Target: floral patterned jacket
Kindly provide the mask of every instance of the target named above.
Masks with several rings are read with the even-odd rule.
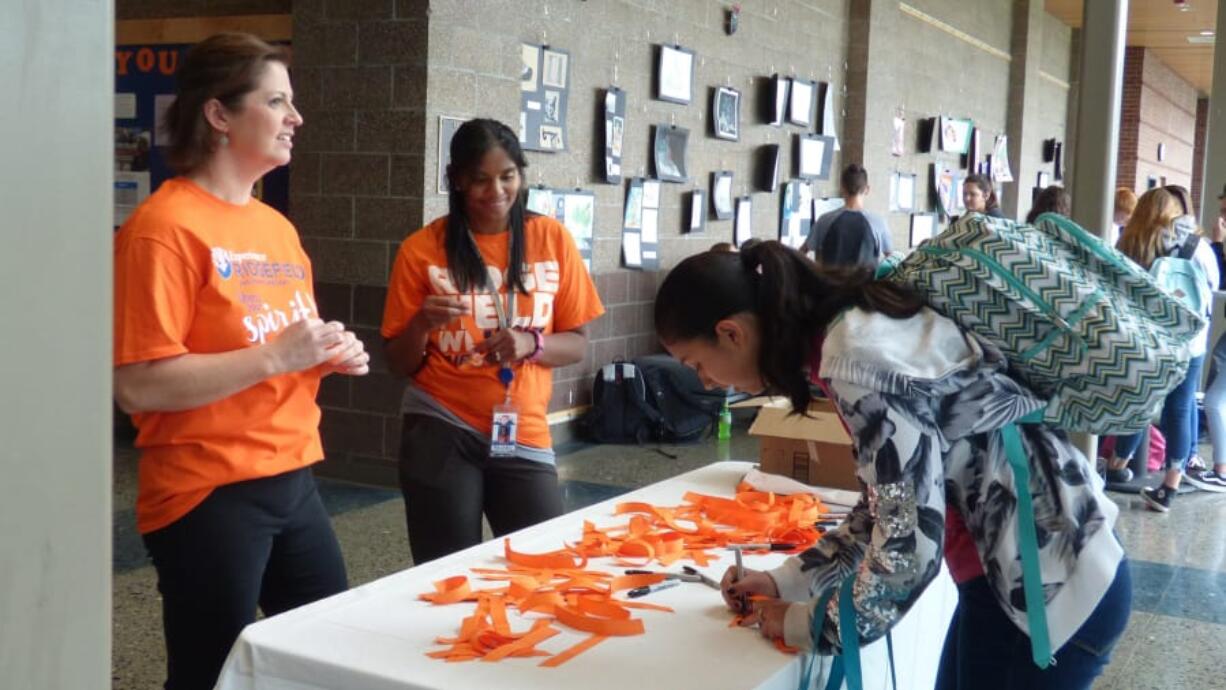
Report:
[[[790,645],[827,654],[840,652],[837,590],[824,611],[814,612],[821,595],[854,574],[853,594],[860,640],[864,645],[883,636],[907,612],[941,568],[947,502],[962,514],[1000,606],[1023,632],[1027,627],[1018,542],[1016,486],[1004,453],[999,429],[1045,404],[1007,375],[1007,364],[1000,352],[959,329],[957,325],[927,308],[906,321],[853,308],[828,328],[823,344],[820,372],[852,433],[857,455],[857,475],[866,488],[847,521],[811,548],[771,572],[783,599],[793,601],[785,616],[785,641]],[[1101,479],[1063,432],[1044,425],[1019,425],[1029,464],[1050,638],[1057,651],[1087,619],[1112,582],[1124,553],[1112,530],[1119,509],[1103,494]],[[813,615],[824,616],[817,640],[810,633]]]

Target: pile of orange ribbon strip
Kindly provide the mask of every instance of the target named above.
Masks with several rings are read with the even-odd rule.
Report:
[[[703,567],[719,557],[708,552],[732,544],[788,543],[798,552],[814,544],[822,535],[815,525],[827,508],[814,496],[806,494],[783,496],[755,491],[743,483],[733,499],[686,493],[684,505],[668,508],[633,502],[619,504],[614,513],[632,515],[625,525],[602,529],[585,520],[581,541],[552,552],[531,555],[514,551],[509,540],[503,540],[507,569],[471,569],[477,579],[502,583],[486,589],[473,589],[467,576],[450,577],[434,583],[435,590],[419,597],[436,605],[476,602],[475,611],[463,620],[457,637],[438,637],[435,642],[448,648],[426,653],[429,657],[455,662],[478,659],[491,662],[510,657],[548,657],[539,665],[554,668],[610,637],[643,634],[644,620],[632,616],[633,609],[672,612],[672,608],[617,598],[616,593],[664,581],[664,574],[618,575],[587,569],[589,559],[607,557],[622,566],[642,567],[655,562],[665,568],[685,558]],[[555,624],[590,634],[582,641],[556,654],[537,649],[537,645],[560,632]],[[508,610],[539,615],[526,631],[513,631],[508,616]]]

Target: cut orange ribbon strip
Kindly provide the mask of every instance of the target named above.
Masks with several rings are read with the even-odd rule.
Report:
[[[617,593],[664,582],[663,573],[614,576],[610,573],[586,569],[591,558],[610,558],[623,565],[645,566],[654,562],[666,567],[686,558],[702,567],[719,557],[709,552],[733,544],[789,543],[799,552],[813,545],[822,536],[814,523],[826,509],[814,495],[782,496],[756,491],[743,484],[734,499],[687,493],[682,506],[662,507],[632,501],[616,506],[616,514],[630,516],[623,525],[601,529],[588,520],[583,523],[580,541],[552,552],[533,554],[514,551],[509,539],[504,539],[505,569],[475,568],[470,572],[481,580],[503,583],[500,587],[474,590],[467,576],[449,577],[434,583],[434,591],[418,595],[435,605],[476,602],[474,613],[463,620],[455,638],[437,637],[436,642],[450,648],[428,652],[429,657],[454,662],[478,659],[491,662],[513,657],[549,656],[540,666],[555,668],[610,637],[637,635],[645,631],[644,619],[633,617],[634,610],[673,612],[668,606],[615,598]],[[560,632],[553,624],[590,634],[584,640],[554,655],[535,647]],[[514,633],[509,613],[541,615],[527,632]],[[787,653],[797,652],[776,639],[776,647]],[[744,619],[736,616],[730,626],[735,626]]]

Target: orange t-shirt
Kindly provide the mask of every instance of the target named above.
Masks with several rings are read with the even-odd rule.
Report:
[[[529,215],[525,224],[525,254],[524,283],[529,295],[516,295],[516,326],[541,329],[545,333],[572,331],[604,313],[599,296],[570,234],[559,222],[546,216]],[[414,383],[478,431],[490,434],[493,408],[505,400],[506,390],[499,380],[497,365],[472,366],[464,358],[484,337],[484,332],[498,329],[497,311],[488,292],[470,289],[471,313],[429,334],[425,364],[414,376]],[[381,334],[390,339],[402,333],[428,295],[459,295],[448,272],[444,241],[447,217],[442,217],[409,236],[401,245],[392,271]],[[547,449],[552,446],[546,415],[552,391],[552,370],[527,361],[517,364],[510,392],[520,414],[517,442],[528,447]],[[496,269],[499,297],[506,305],[505,272],[508,264],[509,232],[495,235],[473,234],[487,267]]]
[[[184,178],[169,179],[134,212],[115,237],[114,365],[118,366],[181,355],[229,352],[270,342],[290,323],[317,315],[310,263],[289,220],[257,199],[243,206],[226,203]],[[323,459],[318,428],[321,413],[315,401],[321,374],[313,370],[272,377],[227,398],[187,411],[134,414],[140,450],[137,520],[140,533],[152,532],[181,518],[221,485],[284,473]]]

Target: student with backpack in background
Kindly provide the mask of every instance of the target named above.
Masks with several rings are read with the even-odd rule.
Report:
[[[759,624],[762,635],[823,654],[841,653],[884,636],[902,618],[939,572],[942,552],[959,587],[959,605],[948,634],[937,684],[938,688],[1088,688],[1104,668],[1132,610],[1130,570],[1113,529],[1118,509],[1102,492],[1101,481],[1064,432],[1042,423],[1014,426],[1046,405],[1011,377],[1003,353],[924,305],[922,297],[899,285],[873,280],[871,270],[821,267],[773,240],[738,254],[705,253],[687,259],[669,273],[656,298],[655,325],[664,346],[709,386],[732,385],[744,392],[772,391],[788,396],[795,411],[808,408],[811,380],[829,390],[855,441],[858,474],[866,490],[849,518],[810,549],[770,572],[748,571],[737,581],[731,568],[722,583],[727,605],[739,609],[745,595],[765,596],[748,607],[746,624]],[[1047,605],[1025,606],[1024,528],[1042,524],[1047,539],[1034,553],[1041,578],[1036,596]],[[1014,444],[1028,468],[1027,489],[1019,495],[1007,456]],[[1033,514],[1023,518],[1023,500],[1033,497]]]
[[[1118,249],[1141,266],[1151,271],[1160,285],[1197,313],[1207,317],[1212,303],[1212,292],[1220,284],[1217,261],[1209,244],[1196,234],[1196,221],[1186,214],[1178,197],[1165,188],[1155,188],[1142,195],[1119,240]],[[1156,487],[1142,489],[1141,494],[1148,508],[1167,513],[1179,487],[1186,464],[1194,452],[1198,434],[1195,396],[1206,351],[1209,322],[1207,318],[1204,326],[1189,344],[1190,361],[1184,381],[1166,396],[1160,426],[1167,442],[1165,471],[1161,483]],[[1140,443],[1141,433],[1118,438],[1113,456],[1108,465],[1108,478],[1113,481],[1127,481],[1132,477],[1127,465]]]

